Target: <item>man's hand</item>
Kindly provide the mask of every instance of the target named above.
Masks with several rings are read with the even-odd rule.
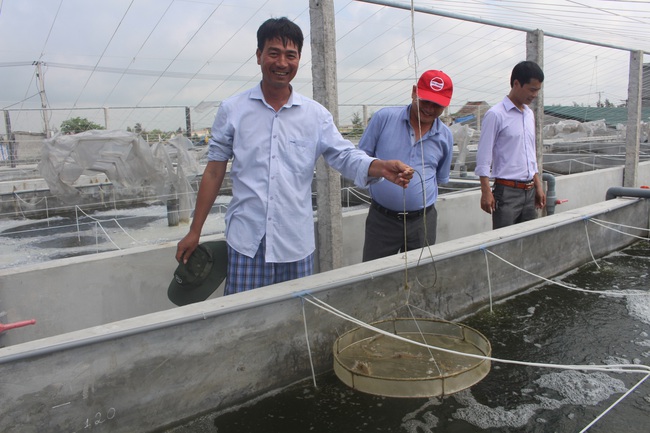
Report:
[[[177,244],[177,251],[175,257],[180,264],[181,260],[185,265],[189,258],[197,247],[199,243],[200,236],[195,235],[191,231]]]
[[[482,195],[481,196],[480,203],[481,209],[487,213],[492,214],[496,209],[496,200],[495,200],[492,192],[490,183],[489,178],[485,176],[480,176],[481,191]]]
[[[546,196],[542,189],[536,189],[535,200],[535,205],[537,209],[541,209],[545,208],[546,204]]]
[[[398,160],[382,160],[376,159],[370,165],[368,174],[372,177],[382,177],[404,188],[407,187],[414,174],[414,169]]]
[[[496,202],[492,193],[490,190],[482,192],[480,203],[481,209],[487,213],[492,214],[496,209]]]

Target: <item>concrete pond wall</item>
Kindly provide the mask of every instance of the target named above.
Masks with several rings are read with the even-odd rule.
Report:
[[[402,313],[406,303],[447,321],[457,318],[540,282],[537,278],[518,270],[485,252],[489,251],[532,273],[549,279],[588,261],[634,242],[633,238],[589,221],[594,218],[615,223],[614,227],[648,227],[649,200],[620,198],[517,225],[435,245],[420,254],[416,251],[404,258],[398,255],[244,293],[129,318],[0,348],[0,432],[78,432],[90,427],[95,431],[128,432],[150,432],[213,409],[223,409],[311,376],[308,337],[315,371],[319,373],[332,369],[332,344],[352,325],[304,301],[313,296],[367,323]],[[103,265],[104,272],[96,272],[99,263],[86,262],[86,273],[77,270],[76,279],[85,280],[95,296],[81,296],[67,308],[82,318],[90,311],[101,316],[117,305],[109,300],[126,290],[131,303],[147,302],[129,274],[137,268]],[[57,309],[56,296],[64,296],[64,286],[55,297],[47,288],[33,294],[32,302]],[[91,289],[93,279],[106,277],[114,280],[114,291],[104,287],[102,295]],[[49,273],[53,282],[66,272],[53,266]],[[645,231],[636,229],[630,233],[647,237]],[[145,253],[152,262],[159,253]],[[74,314],[60,314],[75,322]]]
[[[575,180],[566,175],[558,179],[558,191],[566,191],[569,202],[558,207],[558,213],[522,224],[493,231],[489,229],[489,216],[480,214],[477,191],[450,195],[440,201],[439,243],[427,248],[366,263],[355,262],[343,268],[241,294],[219,297],[177,308],[165,296],[175,265],[173,243],[53,261],[48,263],[0,271],[0,309],[7,312],[4,322],[36,318],[36,325],[0,333],[0,423],[1,432],[78,432],[90,429],[101,432],[153,432],[211,410],[224,409],[311,376],[310,357],[316,374],[332,369],[332,346],[337,337],[354,326],[306,302],[313,296],[367,323],[405,313],[406,303],[439,318],[451,321],[540,283],[539,278],[517,270],[513,265],[545,278],[557,276],[591,260],[628,245],[636,239],[593,221],[609,221],[614,229],[648,237],[650,201],[634,198],[603,199],[580,207],[581,195],[600,189],[599,179],[620,176],[616,187],[623,180],[621,170],[603,173]],[[344,228],[363,223],[364,214],[346,216]],[[348,253],[358,248],[358,238],[344,236]],[[577,198],[568,194],[572,187],[578,191]],[[507,260],[511,266],[488,252]]]

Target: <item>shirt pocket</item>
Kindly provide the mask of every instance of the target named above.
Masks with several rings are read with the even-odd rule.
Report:
[[[521,141],[522,135],[522,129],[520,125],[507,124],[499,133],[501,139],[505,139],[516,143]]]
[[[313,172],[314,166],[315,145],[311,140],[297,139],[288,139],[281,147],[281,161],[283,166],[288,170],[295,173]]]

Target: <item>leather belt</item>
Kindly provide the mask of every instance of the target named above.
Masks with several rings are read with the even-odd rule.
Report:
[[[371,201],[371,207],[381,213],[385,215],[399,220],[410,219],[416,218],[422,216],[425,212],[429,212],[434,208],[433,204],[424,209],[417,210],[413,211],[401,211],[399,212],[388,209],[380,205],[376,201]]]
[[[495,179],[495,184],[498,184],[519,189],[530,190],[534,188],[534,181],[518,181],[502,179]]]

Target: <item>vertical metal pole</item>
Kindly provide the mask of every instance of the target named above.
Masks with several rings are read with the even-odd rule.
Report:
[[[12,131],[10,116],[9,110],[4,110],[5,123],[7,136],[8,153],[10,165],[11,169],[16,167],[16,154],[15,137]]]
[[[642,94],[643,70],[643,51],[634,51],[630,53],[630,60],[627,107],[628,113],[628,117],[626,131],[626,149],[623,187],[636,187],[638,180],[638,170],[640,146],[641,128],[640,122],[641,116]]]
[[[107,107],[103,107],[104,117],[104,126],[106,130],[109,130],[109,108]]]
[[[47,111],[47,99],[45,94],[44,81],[42,70],[42,62],[38,61],[35,63],[37,67],[37,75],[40,91],[39,91],[42,107],[42,116],[43,116],[46,138],[51,138],[51,132],[49,124],[49,115]]]
[[[543,136],[544,114],[544,90],[542,85],[542,88],[533,102],[531,107],[535,115],[535,130],[536,148],[538,167],[538,173],[540,180],[542,179],[543,167]],[[544,66],[544,33],[540,30],[536,30],[527,33],[526,42],[526,60],[536,62],[543,70]]]
[[[186,132],[186,136],[191,139],[192,130],[191,125],[191,119],[190,108],[186,106],[185,109]]]
[[[333,0],[309,0],[310,10],[313,91],[314,99],[326,107],[332,114],[335,123],[338,127],[338,108],[336,62],[336,44]],[[320,272],[335,269],[342,266],[342,221],[341,198],[341,183],[340,174],[327,165],[321,156],[317,162],[316,171],[317,212],[318,219],[317,226],[318,264]]]

